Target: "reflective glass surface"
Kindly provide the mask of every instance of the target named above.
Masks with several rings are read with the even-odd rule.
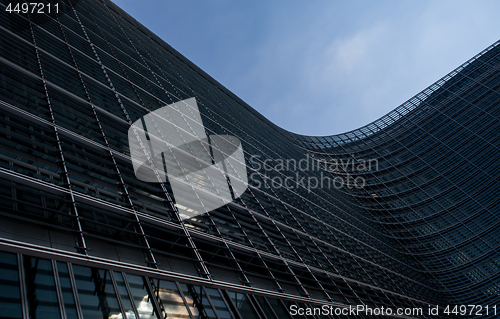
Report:
[[[62,262],[57,262],[58,275],[61,288],[62,296],[63,301],[67,319],[77,319],[78,317],[77,313],[77,309],[74,296],[67,264]]]
[[[55,284],[52,267],[50,260],[42,259],[28,256],[24,256],[23,260],[25,280],[25,286],[27,298],[28,308],[30,318],[61,318],[60,310],[56,292]]]
[[[149,318],[164,315],[230,318],[264,316],[286,317],[280,299],[320,304],[329,300],[342,305],[368,305],[428,308],[428,304],[491,304],[500,303],[499,237],[500,115],[500,41],[493,44],[374,123],[343,134],[319,137],[298,135],[277,127],[109,0],[66,0],[61,15],[25,14],[5,11],[10,0],[0,1],[0,249],[23,254],[20,264],[12,253],[1,259],[1,301],[7,317],[57,316],[63,307],[68,318],[140,317]],[[133,162],[134,154],[164,146],[152,164],[176,171],[181,157],[201,172],[191,177],[200,188],[211,189],[206,198],[190,192],[191,184],[177,185],[168,179],[143,180]],[[147,145],[131,147],[128,133],[134,123],[142,124],[173,142],[152,144],[151,136],[139,134]],[[218,161],[225,172],[243,176],[241,168],[246,166],[248,181],[245,191],[234,182],[246,180],[203,171]],[[182,108],[163,113],[170,125],[158,125],[152,114],[169,105]],[[219,162],[223,149],[239,149],[235,157]],[[335,184],[346,180],[364,181],[361,188]],[[260,297],[245,297],[260,292],[277,297],[266,302]],[[193,143],[184,150],[171,149],[182,141]],[[57,277],[53,273],[49,259],[58,260]],[[208,145],[219,145],[219,151],[207,149]],[[226,290],[242,291],[228,297]],[[194,154],[203,160],[189,162]],[[198,201],[194,208],[185,203]]]
[[[79,298],[83,315],[85,319],[95,319],[122,318],[122,314],[118,304],[117,297],[110,279],[109,271],[100,269],[73,265],[73,270]]]
[[[256,312],[252,306],[250,300],[249,302],[248,296],[244,293],[240,293],[228,291],[227,293],[228,295],[231,299],[238,312],[240,313],[242,317],[252,319],[258,319],[258,316]]]
[[[127,281],[130,287],[130,290],[133,296],[136,308],[141,319],[150,319],[157,318],[155,310],[154,310],[151,298],[152,298],[148,291],[146,287],[146,283],[144,278],[136,275],[126,274]]]
[[[1,252],[0,253],[0,309],[2,309],[3,317],[8,318],[22,318],[20,289],[19,284],[18,268],[17,263],[17,258],[16,254]]]

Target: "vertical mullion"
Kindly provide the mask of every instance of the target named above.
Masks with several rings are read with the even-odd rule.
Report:
[[[137,307],[136,308],[135,301],[134,296],[133,296],[125,273],[121,272],[121,275],[123,279],[125,286],[126,289],[130,299],[131,303],[135,316],[135,318],[140,318]]]
[[[285,240],[289,246],[298,257],[309,273],[326,296],[329,301],[333,300],[330,295],[326,290],[310,268],[288,239],[282,232],[280,232]],[[281,203],[291,217],[299,226],[303,233],[309,234],[303,226],[297,219],[295,215],[289,210],[287,204]],[[308,239],[319,249],[319,248],[312,236],[308,235]],[[294,233],[298,240],[303,241],[299,236],[295,234],[292,227],[292,232]],[[279,198],[272,188],[271,190],[273,193],[274,197]],[[303,247],[304,246],[308,252],[310,252],[309,248],[304,243]],[[271,203],[276,209],[279,213],[278,209],[272,200]],[[315,259],[314,254],[310,255]],[[279,227],[276,225],[277,229]]]
[[[312,274],[311,270],[305,265],[303,260],[297,252],[293,247],[286,236],[281,230],[274,220],[267,211],[268,210],[263,209],[264,213],[269,219],[274,227],[284,240],[290,248],[309,271]],[[310,294],[304,286],[290,266],[287,261],[282,255],[273,242],[272,242],[275,249],[278,255],[287,268],[290,273],[297,283],[302,290],[302,294],[306,296],[306,297],[310,297]],[[273,206],[272,201],[270,201]]]
[[[261,297],[264,301],[264,302],[268,308],[273,314],[276,317],[274,318],[280,319],[282,318],[278,318],[278,317],[273,308],[270,304],[267,298],[268,297],[261,296]]]
[[[149,277],[143,276],[141,276],[146,287],[146,289],[150,296],[151,302],[157,317],[159,317],[158,318],[163,316],[160,305],[159,306],[158,300],[155,295],[155,292],[152,287],[150,281]]]
[[[30,19],[28,21],[37,59],[39,69],[43,85],[45,95],[50,115],[51,121],[53,125],[55,138],[56,140],[60,158],[66,182],[68,186],[69,194],[72,206],[72,210],[76,220],[78,247],[76,247],[78,252],[87,255],[88,253],[81,223],[77,208],[75,199],[64,155],[56,121],[54,111],[52,107],[51,101],[44,74],[40,56],[37,45],[33,24]]]
[[[198,262],[201,268],[199,271],[202,276],[212,281],[213,278],[206,264],[198,250],[190,233],[179,214],[177,207],[173,204],[173,200],[164,184],[165,183],[159,183],[172,208],[176,217],[176,218],[179,223]],[[136,47],[125,32],[108,7],[104,4],[106,8],[124,35],[129,41],[133,48],[138,53],[146,67],[150,70],[156,79],[156,76],[147,63],[143,56],[139,52]],[[132,124],[130,119],[124,107],[122,107],[127,116],[127,121]],[[166,91],[158,80],[157,79],[158,84]],[[114,88],[112,88],[117,97],[118,94]]]
[[[233,314],[233,315],[235,318],[236,319],[244,319],[239,312],[231,297],[229,295],[225,290],[222,290],[218,289],[221,296],[225,300],[226,304]]]
[[[76,308],[79,319],[84,319],[83,317],[83,313],[82,311],[80,302],[77,288],[76,283],[74,276],[74,274],[71,263],[67,263],[68,270],[68,274],[69,276],[73,294],[74,296]]]
[[[250,282],[244,271],[240,265],[238,261],[234,255],[226,240],[213,220],[212,215],[208,212],[207,211],[206,215],[213,227],[216,231],[219,237],[220,238],[221,238],[224,245],[226,249],[226,251],[230,256],[232,261],[236,267],[242,278],[240,278],[244,285],[246,285],[250,286]]]
[[[268,318],[266,317],[264,312],[258,303],[254,298],[252,295],[244,293],[250,305],[254,310],[254,311],[260,319],[275,319],[273,318]]]
[[[17,254],[17,259],[18,271],[20,290],[21,302],[23,317],[23,319],[29,319],[29,312],[27,298],[26,288],[25,281],[24,266],[23,259],[23,255],[19,254]]]
[[[202,285],[201,288],[205,296],[209,302],[209,303],[211,306],[217,318],[217,319],[221,319],[220,318],[214,305],[209,295],[205,289],[204,285],[203,287]]]
[[[52,267],[56,292],[60,310],[61,316],[62,319],[67,319],[66,314],[63,297],[58,274],[57,263],[55,260],[51,260]]]
[[[119,292],[117,284],[115,280],[114,274],[112,270],[106,270],[109,272],[110,278],[112,282],[113,287],[116,295],[118,304],[122,314],[123,318],[126,318],[127,316],[122,302],[120,293]]]
[[[157,262],[143,228],[132,201],[124,184],[125,184],[111,150],[103,129],[101,125],[93,104],[91,102],[92,109],[97,122],[99,126],[105,142],[108,149],[116,170],[120,179],[120,183],[122,184],[128,201],[134,213],[135,220],[142,240],[142,243],[145,247],[148,252],[148,264],[154,268],[158,268]],[[88,43],[89,43],[98,63],[101,67],[105,77],[107,80],[120,106],[126,117],[127,121],[131,124],[130,118],[116,90],[112,84],[111,80],[106,72],[101,60],[82,23],[76,10],[72,8],[74,14],[83,32]],[[89,99],[89,96],[87,91],[87,95]]]
[[[286,310],[285,311],[291,316],[290,313],[289,309],[290,311],[290,309],[286,307],[286,305],[282,299],[276,299],[279,304],[281,304],[282,308]]]
[[[79,76],[81,83],[83,87],[97,124],[112,162],[115,170],[117,174],[119,181],[118,181],[124,193],[128,203],[134,213],[136,223],[140,223],[139,222],[136,212],[135,206],[131,200],[130,195],[123,179],[122,173],[119,168],[112,150],[111,149],[108,139],[105,133],[100,120],[96,111],[95,105],[92,102],[90,94],[86,86],[81,73],[79,69],[75,58],[71,48],[67,40],[66,34],[61,23],[60,25],[61,30],[74,64]],[[146,243],[146,247],[149,253],[150,261],[151,259],[150,265],[156,265],[155,260],[149,244]],[[141,238],[147,242],[144,235],[141,230]]]
[[[284,290],[281,286],[278,281],[273,274],[267,264],[262,257],[258,249],[254,251],[266,269],[271,278],[273,279],[277,289],[279,292],[283,292]],[[234,220],[242,233],[243,233],[250,244],[251,246],[255,247],[250,237],[241,225],[241,224],[238,220],[229,206],[228,207],[229,211],[231,212],[231,216]],[[250,214],[251,218],[253,219],[255,223],[261,231],[262,232],[266,235],[265,232],[260,226],[260,222],[259,224],[251,212]],[[266,236],[267,240],[271,243],[271,246],[273,244],[267,236]]]
[[[272,239],[270,237],[262,226],[257,220],[254,214],[249,210],[251,216],[254,221],[258,227],[264,235],[270,244],[273,248],[279,258],[278,258],[285,266],[288,270],[299,286],[303,290],[302,294],[309,296],[309,294],[290,267],[287,261],[282,255]],[[274,227],[283,238],[284,236],[280,230],[259,199],[254,195],[251,190],[252,195],[255,199],[261,208],[265,215],[271,222]],[[284,289],[281,286],[276,278],[272,275],[278,285],[279,291],[283,293]],[[272,274],[271,269],[264,263],[268,269],[268,271]]]
[[[191,319],[194,319],[190,308],[187,302],[183,292],[181,288],[179,283],[177,282],[175,282],[175,284],[180,295],[183,301],[186,308],[187,309]],[[193,302],[195,297],[195,295],[193,298]]]
[[[233,319],[241,319],[241,315],[240,317],[238,312],[238,314],[233,313],[232,305],[233,306],[235,305],[233,304],[229,304],[229,301],[226,300],[227,296],[223,293],[223,290],[216,288],[216,289],[218,292],[227,309],[231,315]]]

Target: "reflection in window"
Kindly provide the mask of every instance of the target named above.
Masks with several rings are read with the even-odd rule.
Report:
[[[143,277],[129,274],[126,274],[126,278],[129,284],[132,295],[140,317],[140,319],[156,319],[156,317],[149,293],[148,293]]]
[[[17,257],[15,254],[0,252],[0,308],[3,317],[7,318],[18,319],[22,318],[21,302],[18,276]]]
[[[226,304],[221,295],[217,289],[209,288],[206,287],[205,290],[210,297],[211,301],[214,306],[217,313],[221,319],[229,319],[233,318],[231,314],[226,305]]]
[[[183,292],[183,293],[195,319],[211,319],[216,318],[215,314],[206,295],[201,286],[188,285],[181,283],[180,286]]]
[[[185,305],[183,300],[178,291],[177,287],[174,282],[166,281],[162,281],[158,280],[156,288],[159,292],[160,299],[163,306],[164,314],[168,318],[180,319],[183,318],[190,318],[189,313]],[[198,319],[197,312],[193,313],[194,317]]]
[[[110,277],[109,271],[105,270],[74,265],[73,268],[76,285],[83,315],[85,319],[122,319],[122,315],[118,303],[117,299]]]
[[[23,257],[26,292],[29,312],[29,318],[61,318],[55,286],[54,276],[53,275],[51,262],[48,260],[27,256]]]
[[[67,264],[62,262],[57,262],[57,267],[58,273],[62,294],[63,301],[67,319],[78,319],[76,310],[76,306],[72,289]]]
[[[133,310],[131,301],[127,291],[126,287],[122,273],[118,272],[113,272],[114,275],[118,290],[124,309],[126,317],[126,319],[135,319],[135,314]]]

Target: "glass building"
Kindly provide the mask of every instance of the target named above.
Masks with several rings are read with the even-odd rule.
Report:
[[[500,41],[494,44],[382,118],[360,129],[339,135],[319,137],[297,135],[280,129],[108,0],[70,0],[46,3],[40,11],[23,13],[22,1],[0,0],[0,318],[59,318],[63,319],[126,318],[263,318],[432,318],[428,311],[437,305],[442,318],[449,304],[449,316],[468,317],[453,305],[481,305],[482,318],[498,318],[495,306],[500,300],[500,160]],[[239,195],[228,177],[232,201],[212,210],[192,215],[188,207],[176,204],[170,181],[152,183],[136,178],[128,136],[131,125],[157,109],[195,97],[205,136],[232,136],[240,141],[248,176],[248,188]],[[175,128],[184,130],[190,119],[180,116]],[[354,314],[347,310],[361,305],[372,310]],[[392,313],[376,314],[382,307],[391,309]],[[315,311],[324,305],[330,312]]]

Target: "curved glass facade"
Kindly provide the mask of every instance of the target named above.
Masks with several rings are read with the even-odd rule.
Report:
[[[498,161],[500,142],[499,133],[499,98],[500,76],[498,72],[500,59],[497,42],[463,65],[386,116],[360,129],[340,135],[323,137],[296,136],[305,148],[310,149],[318,158],[354,161],[358,158],[376,159],[379,166],[378,171],[364,172],[348,169],[348,173],[366,179],[366,186],[361,190],[354,188],[348,193],[354,196],[352,204],[367,212],[363,216],[385,228],[387,236],[401,243],[400,251],[414,260],[421,267],[420,271],[432,278],[436,288],[451,301],[458,304],[478,304],[498,301],[499,281],[498,261],[499,233],[497,228],[500,209],[498,197],[500,190]]]
[[[98,0],[62,1],[59,14],[6,12],[9,1],[1,0],[0,11],[0,122],[0,287],[0,317],[11,318],[243,318],[342,318],[350,305],[409,310],[405,313],[382,316],[371,313],[347,314],[354,318],[406,317],[415,318],[431,317],[429,307],[461,304],[494,305],[499,301],[498,234],[496,227],[499,221],[499,129],[500,46],[496,43],[377,122],[345,134],[323,137],[299,136],[277,127],[112,3]],[[248,189],[235,195],[234,179],[227,178],[232,202],[199,215],[179,203],[168,180],[148,183],[136,177],[128,133],[133,123],[139,123],[152,112],[195,97],[204,137],[231,136],[241,150],[248,175]],[[194,110],[192,102],[172,123],[172,132],[189,130]],[[312,309],[326,305],[340,311],[302,315],[292,309]],[[204,183],[215,185],[226,181],[205,179]],[[216,166],[216,153],[207,153]],[[497,317],[492,311],[484,317]]]

